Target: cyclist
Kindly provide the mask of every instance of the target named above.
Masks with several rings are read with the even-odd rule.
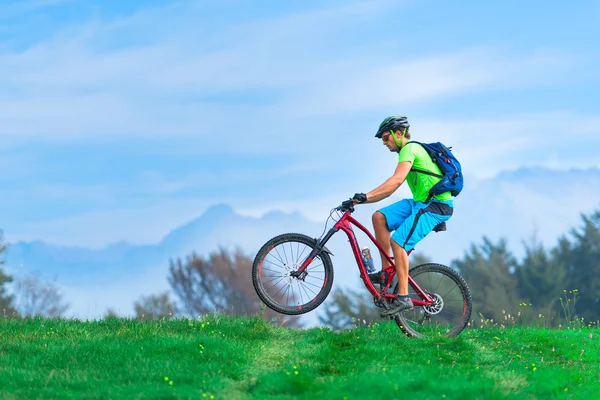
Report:
[[[409,122],[405,116],[391,116],[382,121],[375,136],[383,140],[383,144],[391,151],[399,154],[399,160],[393,175],[382,184],[368,193],[356,193],[352,199],[355,204],[377,202],[391,196],[406,180],[413,196],[413,199],[404,199],[376,211],[372,217],[376,240],[388,252],[391,245],[398,277],[398,298],[393,300],[390,309],[382,311],[382,317],[387,317],[412,308],[412,302],[408,296],[408,277],[409,263],[407,253],[432,230],[445,230],[445,222],[453,215],[453,203],[450,192],[446,192],[429,199],[429,191],[441,178],[429,174],[441,175],[441,171],[421,145],[410,141]],[[369,274],[370,280],[377,285],[380,281],[380,273]],[[381,253],[382,269],[390,265],[385,256]]]

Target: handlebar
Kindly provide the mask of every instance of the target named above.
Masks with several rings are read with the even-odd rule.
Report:
[[[340,206],[336,207],[336,210],[342,212],[347,212],[353,213],[355,209],[354,208],[354,203],[352,199],[351,199],[344,201]]]

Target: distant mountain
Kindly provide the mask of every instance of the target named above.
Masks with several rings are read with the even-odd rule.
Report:
[[[109,283],[123,274],[135,275],[141,273],[150,267],[168,263],[170,259],[187,256],[193,252],[203,255],[222,246],[226,248],[238,246],[247,251],[255,250],[267,240],[270,233],[280,232],[285,227],[301,227],[312,226],[310,222],[304,220],[300,214],[286,214],[279,212],[271,212],[260,218],[245,217],[236,213],[230,206],[221,204],[210,207],[202,216],[172,231],[155,245],[132,245],[125,242],[120,242],[99,250],[78,247],[58,246],[40,241],[30,242],[20,242],[11,244],[7,253],[7,265],[13,269],[23,269],[43,277],[55,279],[64,284],[88,284]]]
[[[248,254],[253,256],[263,244],[273,236],[292,230],[314,233],[322,227],[306,220],[298,213],[289,214],[273,211],[260,218],[247,217],[237,214],[230,206],[221,204],[210,207],[202,216],[172,231],[155,245],[133,245],[122,242],[97,250],[74,247],[57,246],[39,241],[12,243],[6,253],[6,266],[10,274],[33,273],[45,279],[53,280],[63,288],[67,300],[71,303],[70,314],[82,317],[102,316],[106,308],[110,307],[122,313],[131,314],[133,302],[143,295],[169,289],[166,279],[170,260],[180,257],[184,258],[194,253],[204,256],[221,247],[232,249],[239,247]]]
[[[116,243],[100,250],[52,245],[41,241],[12,243],[6,255],[6,266],[10,274],[32,272],[44,278],[54,280],[63,288],[66,299],[71,305],[68,315],[86,318],[103,316],[108,306],[123,315],[132,315],[133,302],[143,295],[170,289],[166,279],[170,260],[192,254],[206,255],[220,246],[230,249],[238,247],[252,256],[271,237],[284,232],[300,232],[316,238],[323,233],[325,219],[320,223],[311,222],[298,213],[269,212],[260,218],[239,215],[229,205],[221,204],[209,208],[199,217],[167,234],[158,244],[132,245],[125,242]],[[588,214],[600,207],[600,170],[596,168],[584,170],[555,171],[542,168],[522,168],[504,172],[491,179],[468,182],[459,197],[455,199],[455,214],[448,223],[448,231],[431,234],[417,246],[416,251],[428,255],[437,262],[448,263],[453,259],[462,256],[471,243],[480,243],[483,235],[492,239],[507,238],[510,247],[518,257],[523,253],[522,241],[527,240],[534,234],[548,247],[554,245],[558,237],[580,224],[580,213]],[[328,246],[334,254],[335,279],[333,285],[354,286],[358,284],[356,266],[344,235],[340,233],[333,238]],[[381,205],[371,204],[358,207],[354,216],[371,230],[370,216]],[[359,236],[360,245],[368,244],[364,238]]]

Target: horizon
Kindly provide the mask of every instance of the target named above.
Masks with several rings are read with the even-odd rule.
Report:
[[[83,249],[97,251],[124,244],[132,246],[158,245],[172,232],[203,217],[212,209],[224,206],[231,209],[235,213],[241,216],[261,219],[271,214],[278,213],[282,213],[286,215],[298,215],[302,218],[312,223],[323,223],[327,216],[324,214],[317,215],[303,212],[299,210],[283,208],[266,210],[260,209],[255,210],[246,208],[237,208],[231,204],[226,202],[216,202],[209,205],[198,214],[188,219],[170,227],[159,237],[151,241],[141,242],[130,241],[125,238],[110,242],[96,245],[88,245],[77,243],[57,243],[41,238],[35,238],[28,240],[19,240],[11,241],[4,235],[5,242],[9,244],[26,244],[43,243],[55,247]],[[537,172],[541,171],[552,172],[577,173],[594,172],[600,170],[596,165],[588,168],[582,168],[572,167],[562,170],[545,167],[533,166],[531,167],[519,167],[515,169],[499,171],[494,177],[484,179],[477,182],[480,184],[487,181],[492,181],[506,175],[511,175],[521,172]],[[597,209],[580,210],[582,214],[592,213]],[[600,209],[600,200],[597,205]]]

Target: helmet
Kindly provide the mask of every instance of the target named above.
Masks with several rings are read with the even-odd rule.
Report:
[[[408,129],[410,126],[406,116],[392,116],[384,119],[381,123],[375,136],[377,138],[382,138],[383,133],[391,130]]]

